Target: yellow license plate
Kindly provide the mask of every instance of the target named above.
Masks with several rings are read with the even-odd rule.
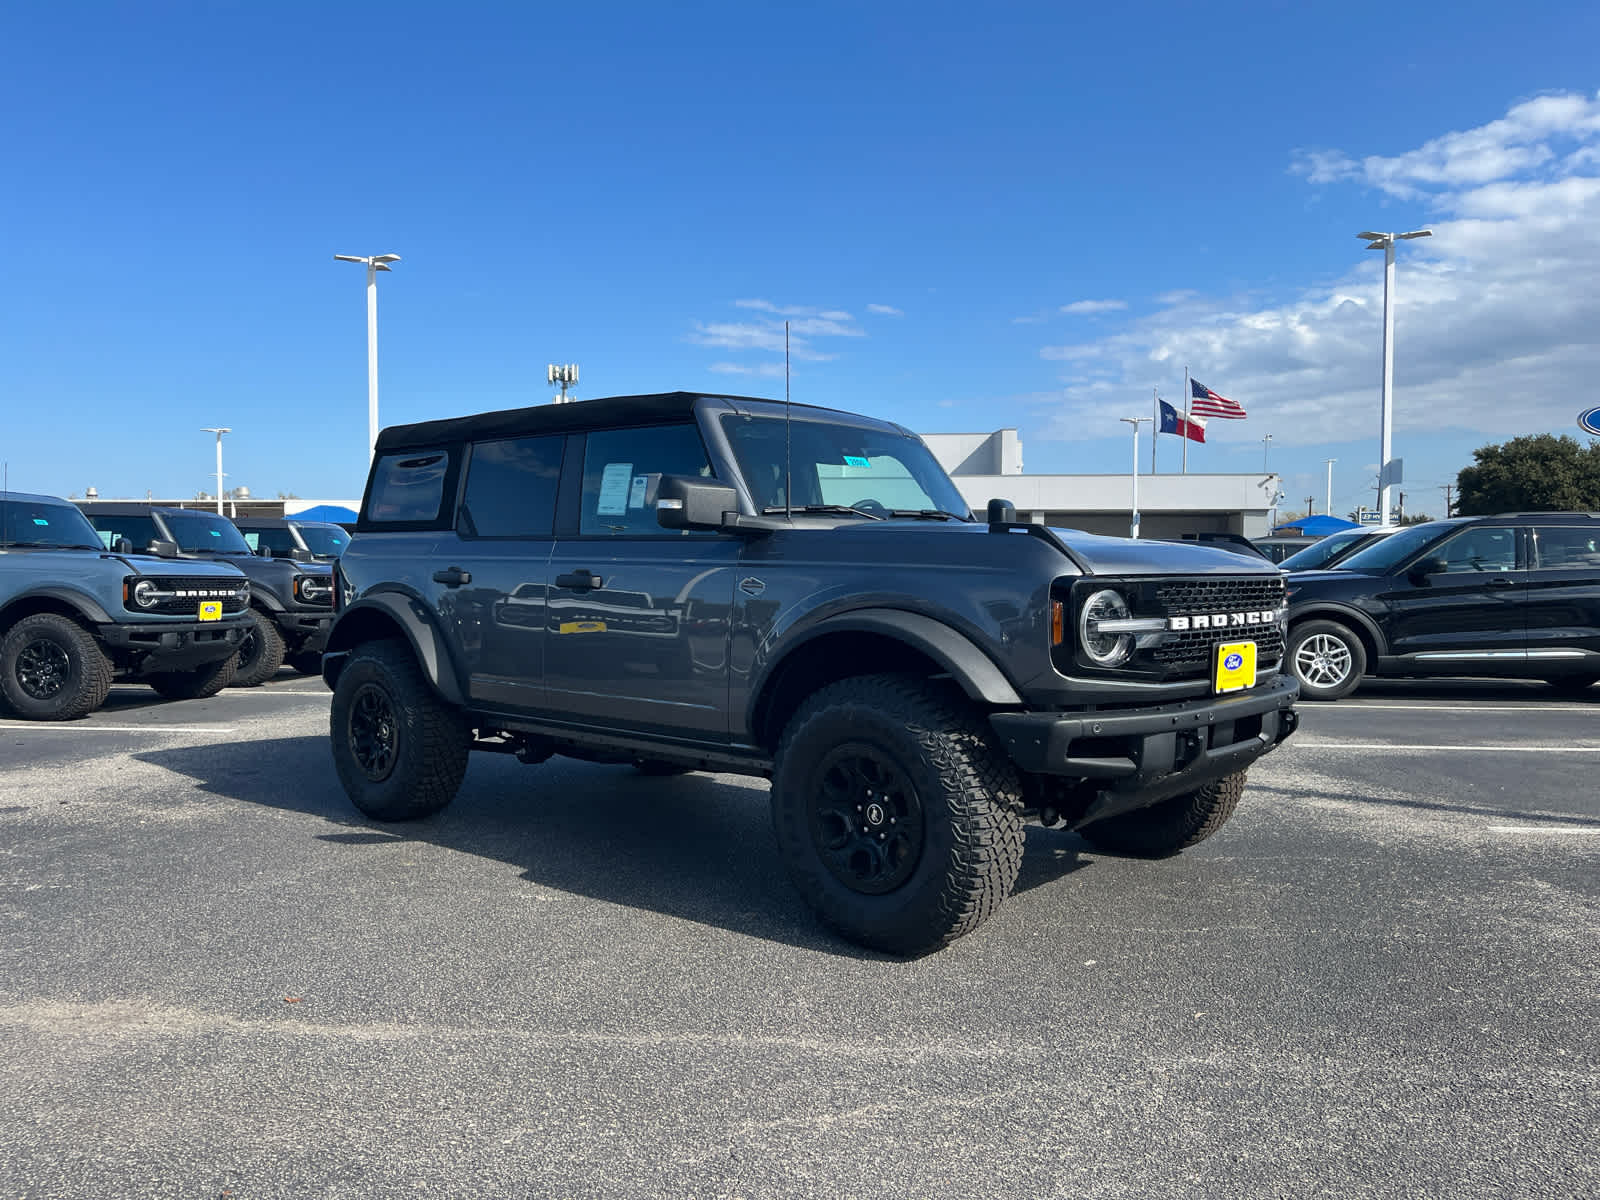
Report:
[[[219,621],[222,616],[222,601],[200,601],[198,608],[198,620],[203,621]]]
[[[1215,693],[1223,693],[1250,688],[1256,684],[1257,662],[1257,643],[1246,641],[1220,644],[1217,648],[1215,670]]]

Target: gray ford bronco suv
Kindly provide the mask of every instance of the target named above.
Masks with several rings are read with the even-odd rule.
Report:
[[[250,585],[238,570],[220,563],[173,563],[132,553],[125,542],[110,549],[76,507],[66,500],[34,494],[6,493],[0,500],[0,694],[15,715],[36,720],[70,720],[92,713],[106,700],[114,675],[137,680],[174,699],[214,695],[231,680],[247,624]]]
[[[251,582],[251,604],[247,614],[248,624],[232,686],[252,687],[274,678],[285,661],[305,675],[320,671],[320,654],[332,624],[332,575],[327,564],[301,559],[258,556],[236,526],[222,515],[204,510],[112,502],[79,502],[96,529],[127,540],[137,548],[154,545],[181,559],[226,562],[240,569]]]
[[[1109,851],[1168,856],[1215,833],[1237,805],[1248,765],[1294,731],[1297,684],[1281,670],[1285,582],[1275,566],[1217,549],[1093,536],[1019,523],[1000,501],[979,521],[918,437],[895,424],[823,408],[682,392],[585,401],[424,422],[381,432],[354,539],[335,567],[338,613],[324,660],[336,771],[356,807],[384,821],[427,817],[452,801],[472,750],[506,753],[533,764],[558,754],[667,774],[699,769],[769,776],[776,840],[797,887],[823,918],[850,939],[895,954],[923,954],[979,926],[1011,891],[1021,866],[1024,822],[1062,823]]]

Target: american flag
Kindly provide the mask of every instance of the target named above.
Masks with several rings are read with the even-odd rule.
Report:
[[[1197,380],[1190,379],[1192,397],[1190,407],[1190,415],[1228,419],[1244,419],[1247,415],[1246,411],[1237,403],[1220,395],[1206,387]]]

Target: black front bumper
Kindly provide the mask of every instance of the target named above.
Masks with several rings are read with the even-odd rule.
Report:
[[[332,612],[327,610],[284,610],[270,614],[292,651],[309,652],[321,651],[326,645],[334,618]]]
[[[1199,787],[1240,770],[1293,733],[1299,721],[1293,708],[1300,686],[1292,677],[1282,674],[1246,692],[1160,706],[1071,713],[1049,712],[996,712],[989,719],[1016,765],[1029,773],[1097,782],[1104,802],[1095,805],[1095,817],[1149,804]]]
[[[226,658],[237,651],[248,625],[241,614],[213,622],[190,621],[154,623],[116,623],[97,626],[102,645],[112,650],[118,666],[141,673],[190,669]]]

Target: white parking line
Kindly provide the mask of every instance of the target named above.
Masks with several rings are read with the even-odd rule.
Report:
[[[1600,827],[1582,827],[1538,825],[1497,825],[1487,827],[1489,832],[1504,833],[1543,833],[1589,835],[1600,835]]]
[[[1531,701],[1525,705],[1509,706],[1463,705],[1413,705],[1366,703],[1347,703],[1332,705],[1321,705],[1305,710],[1314,712],[1347,711],[1367,712],[1376,711],[1478,712],[1488,712],[1591,713],[1600,712],[1600,706],[1586,705],[1553,705]]]
[[[148,725],[144,726],[110,726],[73,723],[18,722],[0,722],[1,731],[106,733],[234,733],[236,728],[210,725],[202,726]]]
[[[1359,750],[1365,752],[1401,751],[1409,752],[1428,751],[1456,753],[1475,752],[1515,753],[1522,752],[1545,754],[1560,753],[1579,753],[1600,754],[1600,746],[1479,745],[1401,744],[1392,744],[1371,742],[1337,743],[1292,739],[1284,745],[1306,749],[1339,750]]]

